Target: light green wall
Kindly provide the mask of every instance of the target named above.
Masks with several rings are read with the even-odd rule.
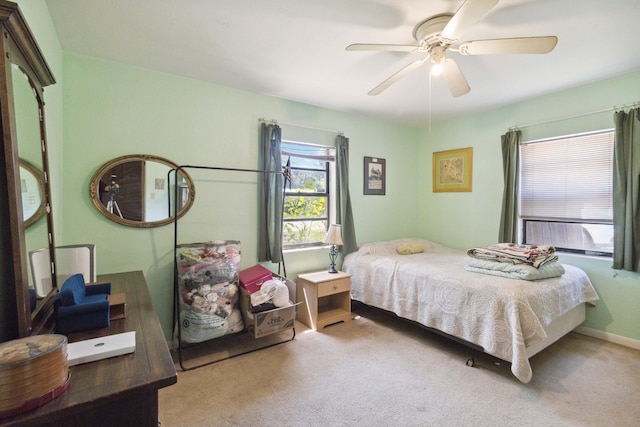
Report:
[[[93,173],[106,161],[124,155],[141,153],[162,156],[179,164],[254,169],[258,168],[258,144],[259,118],[276,119],[282,122],[344,132],[350,139],[351,195],[357,222],[356,234],[360,241],[378,240],[412,235],[417,226],[417,161],[414,155],[417,148],[417,130],[380,121],[315,107],[105,61],[69,54],[64,54],[64,107],[65,115],[63,183],[64,189],[62,235],[64,244],[93,243],[97,245],[98,273],[134,270],[143,270],[165,331],[171,326],[172,289],[173,225],[148,230],[124,227],[106,219],[95,210],[88,197],[88,186]],[[243,268],[257,263],[257,175],[249,173],[206,172],[187,170],[196,182],[196,198],[193,208],[178,224],[179,243],[206,241],[214,239],[238,239],[243,245]],[[362,196],[363,159],[365,155],[387,158],[387,196]],[[294,278],[300,272],[328,268],[328,251],[324,249],[285,254],[288,277]],[[314,131],[283,125],[283,138],[302,139],[315,142],[333,143],[336,133]]]
[[[109,221],[96,212],[88,198],[89,177],[107,160],[125,154],[141,153],[160,155],[178,163],[250,168],[257,168],[258,117],[319,128],[343,131],[350,139],[351,192],[359,243],[416,235],[461,249],[496,241],[503,185],[499,137],[511,126],[533,123],[638,101],[640,97],[640,73],[634,74],[447,122],[433,125],[430,131],[412,129],[346,113],[338,112],[75,55],[63,55],[44,0],[18,0],[21,7],[59,83],[45,90],[56,237],[58,245],[88,242],[97,244],[99,273],[141,269],[146,276],[158,314],[167,334],[171,323],[173,227],[169,226],[148,230],[128,228]],[[256,177],[235,175],[201,176],[196,182],[198,193],[195,207],[179,224],[186,239],[239,238],[243,243],[244,266],[252,264],[255,259]],[[610,270],[610,262],[563,255],[562,260],[587,270],[602,299],[596,308],[589,310],[585,326],[640,340],[640,312],[636,309],[640,296],[640,275]],[[431,157],[433,152],[470,146],[474,148],[473,193],[431,193]],[[524,128],[525,139],[610,127],[611,111],[598,115]],[[387,196],[362,196],[363,155],[387,159]],[[288,253],[286,257],[288,276],[295,277],[298,273],[326,267],[328,258],[325,250]],[[285,137],[327,141],[328,135],[284,125]]]
[[[534,125],[549,120],[572,117],[583,113],[599,111],[640,100],[640,72],[582,87],[541,97],[507,107],[433,125],[431,131],[423,130],[420,135],[419,162],[420,167],[419,178],[421,185],[419,196],[419,235],[449,246],[464,249],[475,246],[496,243],[500,218],[503,184],[500,136],[513,126],[533,125],[522,128],[524,140],[536,139],[550,136],[582,132],[613,127],[613,110],[586,116]],[[640,296],[640,274],[612,271],[610,261],[576,256],[562,255],[561,261],[581,267],[588,273],[601,298],[596,308],[589,309],[584,326],[635,339],[640,339],[640,312],[637,307]],[[432,193],[432,152],[473,146],[473,191],[469,193]]]

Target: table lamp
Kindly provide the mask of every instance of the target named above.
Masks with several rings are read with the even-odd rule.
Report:
[[[324,240],[324,243],[332,245],[329,252],[329,257],[331,262],[330,265],[329,273],[336,273],[338,272],[335,267],[335,263],[337,255],[337,250],[336,245],[344,245],[341,236],[341,225],[337,224],[331,224]]]

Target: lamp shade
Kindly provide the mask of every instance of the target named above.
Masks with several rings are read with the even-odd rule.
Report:
[[[335,245],[344,245],[341,237],[341,225],[337,224],[331,224],[324,240],[324,243]]]

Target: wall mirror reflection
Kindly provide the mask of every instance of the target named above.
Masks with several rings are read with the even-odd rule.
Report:
[[[177,210],[178,218],[184,215],[192,205],[195,195],[193,180],[183,169],[178,174],[176,187],[175,171],[179,166],[173,162],[158,156],[138,154],[124,156],[111,160],[98,169],[91,179],[89,191],[92,202],[99,212],[109,219],[123,225],[135,227],[156,227],[171,223],[174,219]]]
[[[45,212],[44,194],[45,190],[43,173],[36,166],[20,158],[20,185],[22,197],[23,217],[25,227],[29,227],[39,220],[43,216]]]

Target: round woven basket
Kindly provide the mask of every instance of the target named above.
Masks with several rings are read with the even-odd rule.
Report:
[[[31,410],[48,402],[62,393],[68,388],[69,380],[69,373],[67,359],[67,339],[64,335],[50,334],[29,336],[28,337],[0,343],[0,419],[11,417],[23,412]]]

